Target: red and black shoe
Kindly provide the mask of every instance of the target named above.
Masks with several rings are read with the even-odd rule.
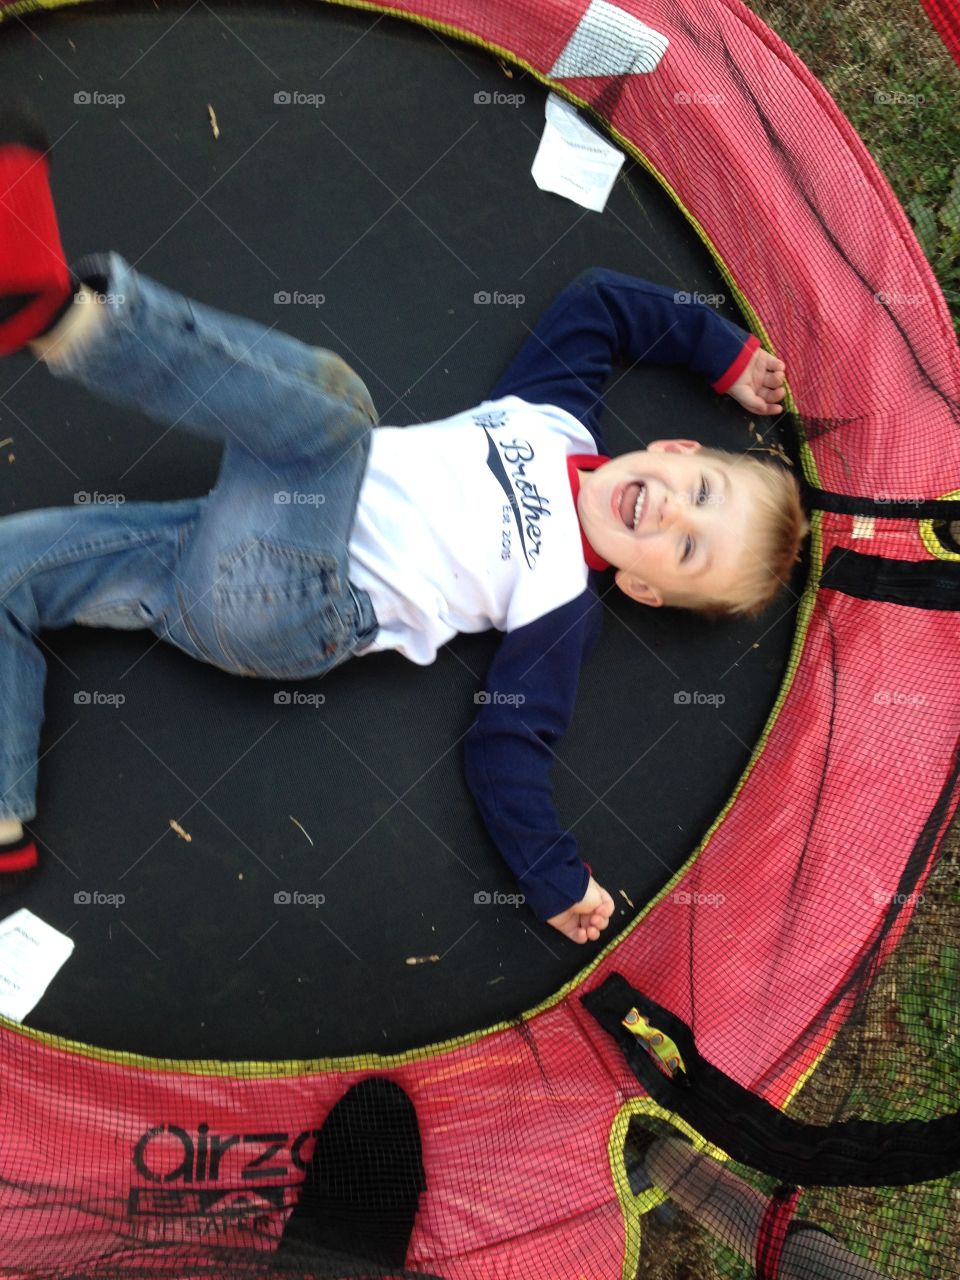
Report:
[[[64,257],[49,179],[48,141],[42,122],[26,102],[0,103],[0,355],[11,354],[50,329],[71,303],[75,287]]]
[[[36,868],[38,859],[34,838],[25,831],[15,840],[0,844],[0,897],[19,889]]]

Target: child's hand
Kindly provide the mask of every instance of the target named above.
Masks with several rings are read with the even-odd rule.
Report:
[[[606,928],[614,910],[614,903],[610,894],[591,877],[583,899],[566,910],[551,918],[547,922],[577,944],[598,940],[601,930]]]
[[[750,412],[759,415],[772,415],[782,412],[779,402],[785,398],[784,380],[785,363],[761,348],[757,348],[743,372],[727,393]]]

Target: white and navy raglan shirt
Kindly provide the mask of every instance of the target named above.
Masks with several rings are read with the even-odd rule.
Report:
[[[402,428],[375,427],[350,543],[350,581],[368,592],[379,623],[376,639],[356,655],[394,649],[417,664],[432,664],[439,648],[459,632],[502,631],[504,636],[488,672],[479,713],[465,740],[465,775],[489,832],[515,875],[528,905],[542,921],[564,911],[584,896],[590,875],[555,810],[550,775],[556,745],[571,721],[581,666],[601,629],[600,572],[609,567],[588,545],[577,517],[578,472],[606,462],[601,439],[564,409],[508,396],[438,422]],[[743,333],[724,322],[706,366],[724,370],[713,383],[731,385],[744,363]]]

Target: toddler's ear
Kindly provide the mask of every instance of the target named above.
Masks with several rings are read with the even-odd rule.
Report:
[[[699,451],[702,447],[701,442],[683,439],[665,439],[651,442],[647,447],[649,451],[669,453],[678,453],[687,454]]]
[[[663,605],[663,598],[655,588],[623,570],[619,570],[615,576],[616,585],[632,599],[641,604],[657,607]]]

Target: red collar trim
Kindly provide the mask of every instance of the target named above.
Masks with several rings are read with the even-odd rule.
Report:
[[[581,484],[579,470],[595,470],[610,460],[608,456],[592,454],[590,455],[567,455],[567,466],[575,510],[577,510],[578,498]],[[590,569],[604,570],[610,567],[609,562],[601,558],[589,543],[579,520],[579,512],[577,511],[578,524],[580,529],[584,558]]]

